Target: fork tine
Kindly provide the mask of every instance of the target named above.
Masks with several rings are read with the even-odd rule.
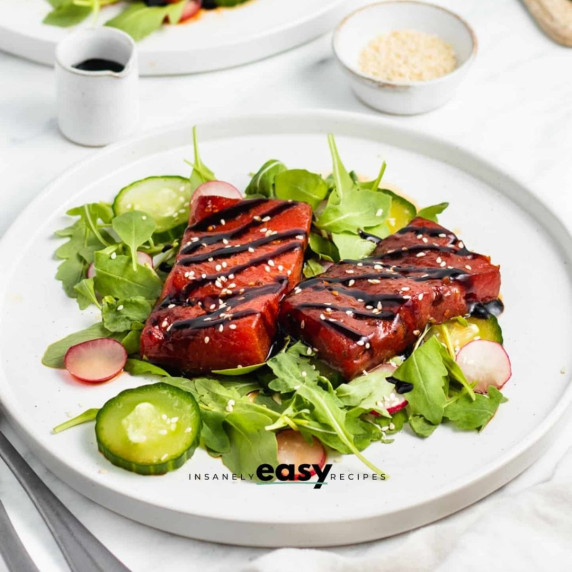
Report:
[[[0,501],[0,538],[3,540],[0,544],[0,551],[8,569],[12,572],[39,572],[17,533],[1,500]]]

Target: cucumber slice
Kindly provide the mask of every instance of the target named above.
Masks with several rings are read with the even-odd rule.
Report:
[[[503,343],[502,331],[495,316],[491,315],[486,319],[472,317],[466,318],[456,318],[439,325],[432,326],[427,335],[428,337],[433,336],[437,337],[439,341],[452,349],[455,354],[463,347],[472,341],[480,339],[499,343]]]
[[[390,196],[392,200],[391,205],[386,223],[391,234],[404,227],[416,216],[417,210],[413,204],[401,196],[388,189],[383,189],[383,193]]]
[[[164,232],[188,221],[189,211],[189,204],[192,193],[191,186],[188,178],[177,176],[154,176],[134,182],[120,190],[113,203],[113,209],[116,216],[133,210],[143,211],[152,216],[156,224],[156,233]]]
[[[112,463],[127,470],[144,475],[164,474],[180,467],[191,457],[198,443],[201,426],[201,419],[198,405],[190,393],[165,383],[157,383],[123,391],[107,402],[97,414],[95,430],[99,451]]]

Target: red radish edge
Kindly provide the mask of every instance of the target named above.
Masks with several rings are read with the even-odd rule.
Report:
[[[287,429],[279,432],[276,436],[278,445],[278,460],[280,464],[293,464],[296,470],[302,464],[307,464],[311,465],[316,464],[321,468],[324,466],[327,459],[327,454],[325,448],[317,438],[313,437],[313,444],[309,444],[299,432],[291,429]],[[311,467],[309,471],[311,476],[315,476],[317,472]],[[301,476],[297,471],[294,478],[298,480]]]
[[[389,414],[393,414],[399,411],[407,406],[408,404],[407,400],[395,391],[391,395],[395,399],[399,398],[403,400],[391,406],[386,409]],[[397,366],[389,362],[383,363],[371,371],[381,371],[390,375],[397,369]],[[371,411],[371,414],[376,417],[378,417],[381,415],[375,411]]]
[[[137,252],[137,263],[143,266],[147,265],[153,268],[153,258],[148,254],[144,252],[138,251]]]
[[[201,0],[190,0],[184,7],[179,23],[185,22],[193,17],[200,11],[202,3]]]
[[[198,186],[194,192],[191,199],[190,208],[191,213],[193,213],[199,199],[205,196],[216,196],[239,200],[243,198],[242,195],[238,189],[229,183],[222,181],[215,180],[206,182]]]
[[[127,353],[123,345],[114,339],[100,338],[81,343],[70,347],[66,353],[64,360],[66,370],[73,376],[79,380],[91,383],[99,383],[110,380],[119,374],[123,369],[127,360]]]
[[[90,263],[88,267],[86,275],[87,275],[87,278],[94,278],[96,274],[94,263]]]
[[[476,383],[474,389],[476,392],[486,394],[490,385],[500,390],[510,378],[512,374],[510,360],[508,355],[501,344],[486,340],[474,340],[461,348],[456,357],[456,362],[460,367],[469,383]]]

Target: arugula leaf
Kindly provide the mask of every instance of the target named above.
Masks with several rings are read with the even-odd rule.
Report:
[[[140,329],[133,329],[121,338],[121,334],[115,334],[116,336],[120,336],[120,340],[129,355],[135,354],[139,352],[140,344]]]
[[[122,214],[114,218],[112,222],[112,227],[119,237],[122,242],[128,247],[131,256],[133,272],[137,270],[137,249],[146,242],[150,240],[155,230],[156,226],[154,220],[144,212],[136,211],[131,211]]]
[[[333,172],[334,188],[330,195],[326,206],[317,219],[318,226],[330,232],[338,233],[345,232],[356,233],[358,228],[364,229],[377,226],[383,222],[388,214],[391,203],[391,198],[385,194],[373,190],[362,188],[354,182],[341,161],[333,136],[329,134],[328,138],[333,162]]]
[[[71,419],[58,425],[52,429],[52,433],[56,434],[68,429],[84,423],[90,422],[95,420],[99,409],[95,408],[87,410],[75,417]]]
[[[111,253],[107,249],[95,253],[95,267],[96,271],[95,282],[96,290],[103,296],[112,296],[122,299],[140,297],[150,300],[154,300],[161,294],[162,282],[153,269],[147,266],[137,265],[134,271],[132,267],[130,257]]]
[[[332,233],[332,239],[338,250],[340,259],[343,260],[353,259],[354,260],[364,258],[370,255],[376,249],[376,244],[371,241],[362,238],[355,234],[345,232],[343,233]]]
[[[303,274],[306,279],[314,277],[323,273],[325,270],[324,266],[317,260],[313,258],[309,258],[305,263],[303,270]]]
[[[312,425],[307,424],[304,428],[341,452],[352,452],[367,466],[373,471],[380,475],[386,476],[383,472],[364,457],[358,449],[354,441],[354,437],[347,425],[356,426],[349,422],[344,405],[333,390],[329,381],[325,390],[317,381],[325,381],[313,367],[307,356],[307,347],[303,344],[297,343],[285,352],[279,354],[268,361],[268,365],[276,375],[276,379],[269,383],[269,388],[282,393],[295,392],[296,396],[301,398],[310,408]],[[327,431],[333,432],[339,443],[332,444],[332,439],[328,435]],[[314,429],[318,422],[318,432]],[[362,449],[365,444],[362,439]]]
[[[507,401],[500,391],[493,386],[489,386],[488,391],[488,396],[476,393],[474,401],[466,394],[455,401],[446,406],[444,416],[452,422],[460,429],[465,430],[478,430],[483,428],[495,414],[500,404]]]
[[[422,415],[411,415],[409,418],[409,424],[412,429],[416,435],[420,437],[425,438],[431,435],[437,427],[437,425],[435,425],[426,420]]]
[[[274,180],[274,191],[277,198],[285,200],[291,200],[308,203],[315,209],[327,196],[329,189],[327,184],[321,176],[303,169],[292,169],[277,173]]]
[[[92,304],[101,309],[101,306],[95,292],[94,283],[94,278],[85,278],[75,285],[74,289],[77,295],[77,300],[80,310],[84,310]]]
[[[438,204],[429,206],[422,209],[417,212],[417,216],[434,222],[438,222],[438,217],[436,216],[440,214],[449,206],[449,202],[443,202]]]
[[[146,299],[140,296],[116,300],[113,296],[106,296],[103,300],[102,312],[103,324],[109,331],[116,332],[125,332],[134,329],[141,329],[145,321],[152,311],[152,304]]]
[[[163,6],[155,6],[149,7],[143,2],[135,2],[130,4],[122,13],[108,21],[105,25],[120,29],[129,34],[135,41],[139,41],[147,36],[161,27],[166,18],[170,24],[177,24],[180,20],[187,0],[181,0],[181,1]]]
[[[96,339],[103,338],[114,338],[120,341],[121,337],[118,337],[104,327],[102,323],[97,323],[84,330],[73,333],[58,341],[50,345],[45,352],[41,362],[45,365],[54,368],[64,368],[64,358],[66,353],[69,348],[77,344]]]
[[[225,424],[230,444],[229,450],[222,453],[222,462],[235,474],[239,474],[257,481],[256,470],[260,464],[278,465],[276,435],[271,431],[267,431],[266,427],[272,422],[271,418],[257,411],[239,410],[228,414],[225,419]]]
[[[419,414],[435,425],[439,424],[442,420],[446,399],[444,388],[447,381],[448,372],[443,362],[440,342],[434,336],[416,349],[393,374],[395,378],[413,384],[413,390],[406,395],[412,415]]]
[[[334,262],[339,261],[340,257],[336,246],[332,241],[315,232],[311,232],[309,238],[309,243],[310,247],[320,258],[330,262]]]
[[[212,370],[212,373],[219,375],[228,376],[232,377],[245,375],[253,372],[259,369],[265,365],[265,361],[264,363],[256,364],[239,368],[230,368],[219,370]]]
[[[389,416],[386,410],[380,403],[383,399],[391,394],[395,389],[395,385],[385,380],[390,374],[381,370],[375,370],[365,375],[359,376],[348,383],[344,383],[337,387],[336,394],[342,403],[347,406],[356,407],[366,411],[376,411],[384,416]]]
[[[126,363],[124,370],[134,376],[140,375],[144,375],[148,374],[168,377],[170,374],[161,368],[149,362],[139,359],[129,358]]]
[[[254,195],[258,195],[270,198],[274,198],[274,180],[277,175],[287,170],[286,165],[275,159],[271,159],[263,164],[259,170],[252,178],[245,190],[245,195],[249,196]]]
[[[88,17],[93,10],[93,6],[82,6],[74,4],[72,0],[60,2],[50,2],[55,8],[44,18],[43,23],[49,25],[61,27],[70,27],[80,23]]]
[[[191,164],[193,168],[189,179],[192,193],[203,183],[215,180],[216,178],[212,170],[207,167],[202,160],[199,151],[197,132],[196,126],[193,126],[192,137],[193,135],[194,162]]]
[[[85,278],[89,264],[93,261],[94,253],[110,244],[109,234],[101,227],[110,223],[113,216],[111,205],[104,203],[92,203],[68,210],[67,215],[80,217],[73,225],[55,233],[57,237],[68,238],[66,242],[58,247],[55,254],[57,258],[64,260],[57,269],[56,279],[60,280],[65,291],[68,296],[74,298],[78,296],[75,286]]]

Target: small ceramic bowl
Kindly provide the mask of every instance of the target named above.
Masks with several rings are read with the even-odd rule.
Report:
[[[399,0],[383,2],[366,6],[352,13],[341,22],[334,33],[333,50],[339,62],[349,78],[351,86],[358,98],[371,107],[387,113],[408,115],[426,112],[441,106],[453,96],[457,87],[465,75],[477,52],[477,41],[474,31],[463,19],[448,10],[434,5],[412,0]],[[439,36],[453,47],[457,60],[457,65],[454,71],[436,79],[426,81],[400,82],[386,81],[363,73],[359,67],[360,54],[367,45],[379,35],[386,34],[396,30],[415,30]]]

